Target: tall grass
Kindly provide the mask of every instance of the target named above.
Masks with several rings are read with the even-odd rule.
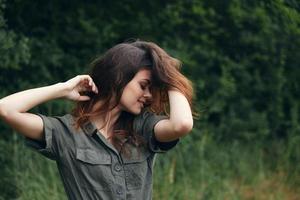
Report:
[[[3,153],[7,153],[10,157],[10,165],[2,166],[6,168],[6,171],[10,173],[10,183],[15,187],[15,193],[9,198],[6,193],[4,197],[0,193],[0,198],[7,200],[9,199],[28,200],[38,200],[43,199],[48,200],[62,200],[67,199],[61,182],[59,176],[58,169],[57,171],[55,162],[44,158],[42,156],[25,146],[23,138],[14,133],[13,138],[10,142],[5,144],[5,147],[10,151],[0,152]]]
[[[254,142],[250,144],[241,143],[237,141],[233,141],[230,143],[216,143],[208,134],[204,134],[200,140],[194,140],[189,136],[183,139],[182,144],[175,148],[174,151],[168,152],[167,159],[162,155],[158,157],[155,167],[154,195],[154,199],[198,200],[207,199],[217,200],[221,199],[236,200],[250,200],[254,199],[269,200],[296,200],[300,199],[300,145],[300,137],[291,137],[289,141],[280,141]]]
[[[191,136],[184,137],[176,148],[164,155],[158,155],[155,165],[154,174],[154,200],[217,200],[221,199],[236,200],[282,200],[293,200],[300,199],[300,145],[300,137],[296,136],[285,142],[281,141],[255,142],[250,144],[246,144],[235,141],[225,143],[215,142],[209,134],[203,134],[201,138],[196,139]],[[6,172],[10,174],[10,183],[14,189],[14,195],[7,192],[5,197],[1,194],[2,199],[37,200],[43,199],[48,200],[65,200],[66,196],[56,168],[55,162],[46,159],[24,146],[22,138],[15,135],[14,138],[10,143],[5,143],[7,149],[6,152],[12,156],[7,159],[12,165],[6,168]],[[11,198],[7,197],[11,194]]]

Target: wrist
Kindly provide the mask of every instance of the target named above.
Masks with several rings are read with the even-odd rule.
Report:
[[[57,94],[57,98],[65,98],[69,92],[69,87],[67,86],[68,85],[62,82],[60,82],[53,85],[57,90],[58,92]]]

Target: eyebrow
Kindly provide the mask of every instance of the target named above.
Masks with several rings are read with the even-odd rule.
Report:
[[[143,79],[140,81],[145,81],[149,84],[151,84],[151,81],[148,79]]]

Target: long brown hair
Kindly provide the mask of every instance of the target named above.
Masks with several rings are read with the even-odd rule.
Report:
[[[155,113],[169,115],[168,109],[169,105],[168,95],[167,91],[170,89],[175,89],[181,92],[187,99],[192,109],[193,88],[191,83],[184,75],[180,73],[181,62],[177,59],[170,56],[164,50],[154,43],[142,41],[135,41],[118,44],[107,51],[104,55],[97,58],[91,63],[91,69],[89,74],[98,88],[100,93],[84,92],[92,99],[88,101],[78,102],[72,113],[75,118],[75,124],[78,129],[93,117],[100,115],[105,116],[114,108],[118,105],[124,88],[133,78],[138,71],[146,66],[152,73],[152,87],[151,85],[152,100],[146,108]],[[128,152],[124,147],[124,141],[137,146],[144,144],[143,140],[134,132],[132,127],[134,115],[123,111],[114,126],[114,131],[111,137],[112,144],[121,152]],[[92,110],[95,104],[100,101],[104,102],[99,108]]]

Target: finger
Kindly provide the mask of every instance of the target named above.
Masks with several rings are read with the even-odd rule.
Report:
[[[98,89],[96,85],[94,83],[93,86],[93,91],[96,93],[98,93]]]
[[[86,87],[90,87],[90,78],[86,75],[80,75],[79,79],[81,83],[82,84]]]
[[[80,81],[83,81],[89,83],[91,79],[92,78],[88,75],[79,75]]]
[[[93,82],[91,78],[88,78],[88,83],[91,88],[93,86]]]
[[[98,93],[97,90],[98,92],[98,90],[94,82],[90,76],[88,76],[89,84],[89,86],[93,92]]]
[[[96,91],[96,87],[97,88],[95,83],[94,82],[90,76],[90,85],[94,90],[92,91]]]
[[[97,90],[97,88],[94,82],[90,81],[92,82],[89,82],[89,85],[87,87],[88,90],[94,92],[94,93],[98,93]]]
[[[88,96],[80,96],[78,99],[78,101],[86,101],[90,100],[90,97]]]
[[[92,78],[88,75],[80,75],[80,79],[82,82],[83,80],[85,84],[85,88],[82,88],[83,91],[86,91],[91,90],[96,93],[98,93],[98,89],[95,84]]]
[[[96,85],[95,86],[96,92],[98,95],[99,91]]]
[[[93,85],[93,81],[91,77],[88,75],[87,76],[89,86],[92,86]]]
[[[88,84],[89,87],[93,87],[94,83],[92,79],[89,75],[84,75]]]

